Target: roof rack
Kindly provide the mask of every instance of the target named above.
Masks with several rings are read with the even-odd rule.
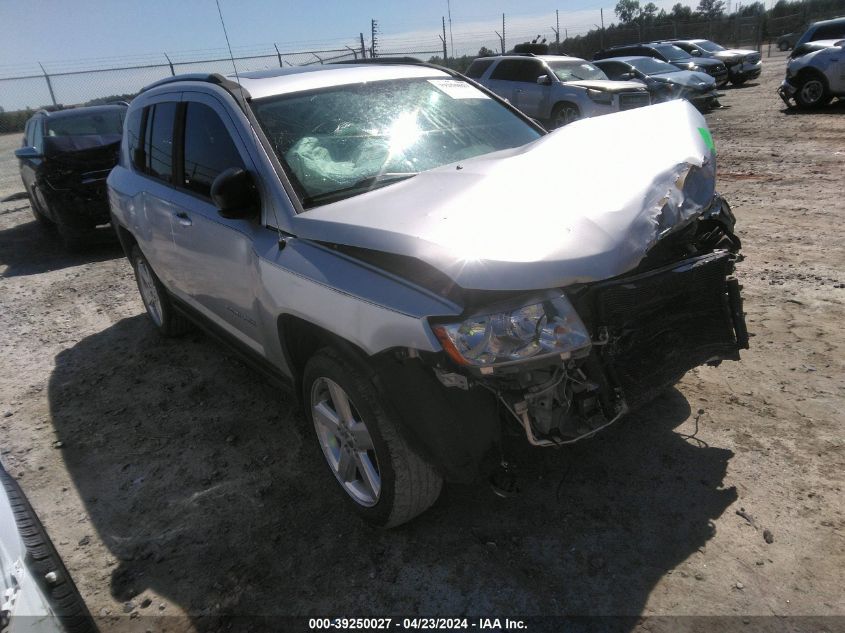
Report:
[[[139,94],[160,86],[185,81],[195,81],[215,84],[222,87],[234,95],[236,91],[243,94],[244,98],[249,98],[249,93],[238,83],[218,73],[187,73],[176,75],[159,80],[142,88]]]
[[[423,64],[427,63],[420,59],[408,56],[403,56],[401,57],[382,57],[368,58],[330,62],[330,65],[336,65],[375,64]]]

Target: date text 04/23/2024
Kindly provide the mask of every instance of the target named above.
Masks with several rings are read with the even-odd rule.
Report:
[[[387,630],[391,629],[408,630],[488,630],[492,631],[511,630],[523,630],[527,629],[525,622],[518,619],[496,618],[360,618],[310,618],[308,624],[310,630]]]

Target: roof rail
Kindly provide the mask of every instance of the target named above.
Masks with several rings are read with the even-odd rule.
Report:
[[[368,58],[349,60],[345,60],[330,62],[330,65],[341,64],[349,65],[362,64],[422,64],[427,63],[420,59],[408,56],[404,56],[400,57],[384,57]]]
[[[160,86],[185,81],[195,81],[215,84],[219,85],[234,95],[236,91],[243,94],[244,98],[249,98],[249,93],[238,83],[218,73],[187,73],[176,75],[159,80],[142,88],[139,94]]]

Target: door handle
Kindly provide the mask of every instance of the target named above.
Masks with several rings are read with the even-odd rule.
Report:
[[[515,92],[517,93],[521,93],[524,91],[521,89],[515,89]]]
[[[174,214],[178,220],[180,225],[188,227],[192,225],[192,221],[187,213],[181,211]]]

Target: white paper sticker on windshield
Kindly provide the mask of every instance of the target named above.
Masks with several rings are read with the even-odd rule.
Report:
[[[458,80],[436,79],[430,79],[427,81],[449,96],[454,99],[489,99],[490,97],[472,85],[466,82]]]

